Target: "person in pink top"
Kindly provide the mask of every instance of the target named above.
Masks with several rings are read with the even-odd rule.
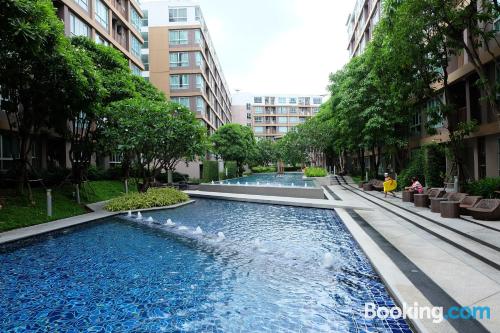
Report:
[[[406,187],[405,189],[410,191],[415,192],[420,194],[423,193],[423,187],[420,182],[419,182],[417,177],[416,176],[411,178],[412,184],[410,187]]]

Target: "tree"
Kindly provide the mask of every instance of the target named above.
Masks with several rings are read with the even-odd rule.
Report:
[[[299,164],[304,165],[308,160],[308,148],[305,137],[299,133],[297,127],[290,130],[286,135],[277,142],[278,157],[286,163],[294,166]]]
[[[50,129],[53,122],[59,119],[65,119],[65,113],[68,105],[74,97],[84,96],[86,92],[75,90],[81,87],[85,88],[86,73],[82,73],[72,60],[74,56],[73,51],[63,33],[63,24],[56,16],[52,1],[48,0],[1,0],[0,5],[0,81],[0,94],[1,98],[0,109],[6,113],[11,133],[18,145],[19,155],[16,168],[19,174],[19,181],[21,193],[28,184],[30,200],[33,201],[28,181],[29,172],[33,172],[30,159],[30,154],[34,140],[41,131]],[[77,96],[67,92],[73,91]]]
[[[213,151],[224,160],[229,161],[237,161],[239,176],[243,171],[243,164],[249,162],[252,156],[254,156],[256,143],[253,133],[250,127],[232,123],[234,124],[227,124],[220,127],[210,138],[213,145]]]
[[[125,160],[130,161],[130,167],[135,167],[135,176],[141,180],[139,191],[146,191],[154,179],[162,169],[173,171],[181,159],[189,161],[206,151],[206,141],[204,128],[196,119],[192,112],[179,104],[165,101],[157,101],[140,97],[113,102],[105,111],[106,123],[102,128],[102,137],[109,145],[114,147],[114,151],[122,155]]]
[[[274,141],[267,139],[261,139],[256,142],[255,156],[252,158],[252,162],[258,165],[268,165],[277,162],[277,145]]]

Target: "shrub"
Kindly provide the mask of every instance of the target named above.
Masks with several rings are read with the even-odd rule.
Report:
[[[106,210],[115,212],[120,211],[151,208],[168,206],[187,201],[189,200],[188,195],[178,190],[171,188],[151,188],[145,193],[130,193],[110,200],[105,206]]]
[[[41,170],[41,177],[44,181],[45,186],[49,186],[58,185],[64,182],[71,173],[70,169],[54,167],[45,170]]]
[[[305,169],[305,175],[308,177],[323,177],[327,176],[328,173],[327,173],[326,169],[319,167],[310,167]]]
[[[207,182],[218,180],[219,175],[218,168],[218,161],[206,160],[204,161],[203,162],[203,180]]]
[[[500,190],[500,176],[495,178],[486,178],[476,181],[471,182],[465,185],[466,192],[472,195],[481,196],[485,198],[495,198],[495,193],[493,192]]]
[[[406,187],[411,185],[411,178],[415,176],[418,177],[420,183],[425,187],[424,160],[424,156],[422,150],[417,150],[412,156],[408,165],[407,168],[403,169],[398,176],[398,188],[403,190],[405,186]]]
[[[238,177],[238,170],[237,163],[234,161],[228,161],[226,162],[225,163],[225,167],[227,170],[227,177],[225,178],[234,178]]]
[[[256,167],[252,167],[251,170],[254,173],[267,173],[276,172],[276,167],[272,166],[254,166]]]
[[[87,171],[87,176],[88,180],[94,181],[99,180],[104,180],[105,178],[105,170],[100,168],[98,168],[95,166],[90,166]]]
[[[444,148],[437,144],[433,144],[425,147],[426,152],[426,156],[424,170],[424,174],[427,187],[442,187],[443,185],[446,173],[446,160],[445,155]]]

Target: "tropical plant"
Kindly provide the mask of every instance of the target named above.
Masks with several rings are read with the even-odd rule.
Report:
[[[236,161],[238,168],[238,175],[241,175],[243,171],[243,164],[248,163],[255,154],[255,150],[256,144],[252,129],[248,126],[244,126],[239,124],[232,123],[221,126],[210,138],[213,145],[213,151],[224,160]]]
[[[189,196],[183,192],[172,188],[151,188],[143,193],[131,193],[112,199],[106,203],[105,208],[106,210],[115,212],[120,211],[160,207],[164,207],[188,201],[189,200]]]

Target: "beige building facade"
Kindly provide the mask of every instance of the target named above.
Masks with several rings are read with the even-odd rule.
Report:
[[[230,92],[221,68],[199,5],[195,1],[185,0],[151,0],[142,2],[141,6],[145,15],[142,31],[145,42],[142,52],[142,58],[146,68],[142,75],[163,92],[172,100],[184,105],[193,111],[198,119],[206,126],[208,134],[212,134],[217,128],[232,121]]]
[[[317,114],[323,101],[324,95],[302,95],[280,94],[264,94],[260,95],[250,94],[237,94],[232,98],[234,99],[233,112],[238,112],[242,114],[244,109],[247,118],[241,121],[241,122],[251,127],[256,138],[262,138],[274,140],[281,138],[294,127],[305,122],[309,118]]]

